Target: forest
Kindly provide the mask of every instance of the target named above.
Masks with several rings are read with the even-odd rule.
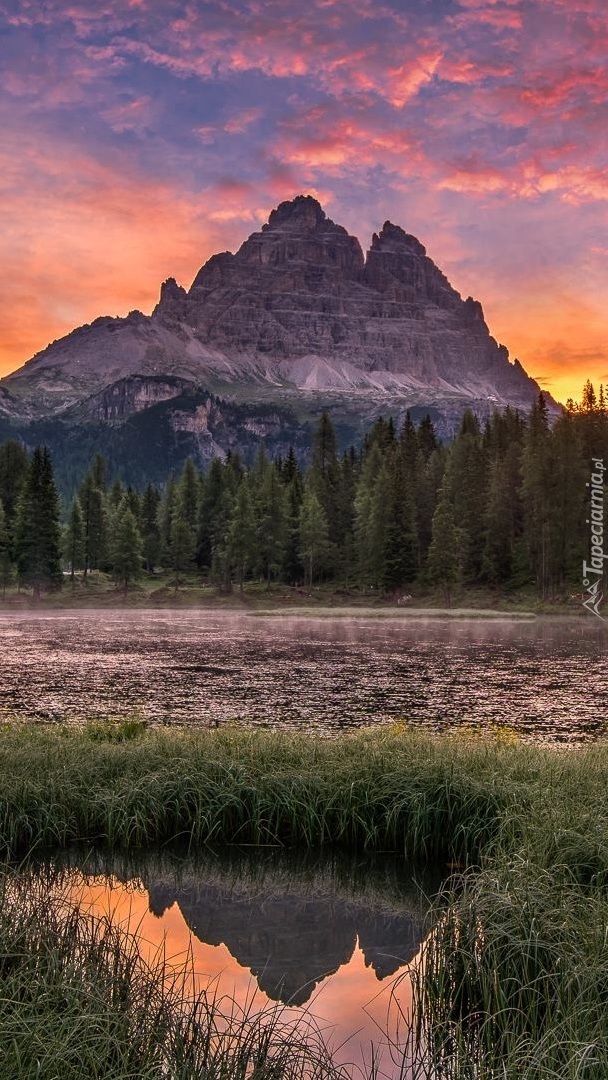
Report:
[[[108,476],[105,460],[98,455],[82,480],[70,506],[60,506],[50,453],[44,446],[31,451],[12,438],[0,444],[0,592],[12,586],[32,590],[35,597],[99,570],[111,575],[125,592],[143,576],[164,571],[176,586],[193,574],[227,592],[253,580],[307,587],[322,583],[372,590],[378,595],[398,595],[419,584],[441,590],[448,605],[460,587],[480,585],[500,593],[533,588],[541,601],[557,601],[582,590],[582,565],[590,555],[590,490],[595,461],[608,461],[608,413],[602,387],[598,396],[588,380],[579,405],[570,400],[558,418],[551,417],[541,394],[526,418],[511,408],[495,413],[483,426],[470,410],[464,414],[457,435],[449,446],[439,442],[429,416],[416,425],[408,417],[400,431],[391,419],[378,419],[360,446],[339,454],[329,414],[320,418],[308,467],[302,470],[293,452],[271,461],[262,449],[249,469],[236,453],[214,461],[203,475],[189,459],[179,476],[169,476],[161,489],[151,485],[139,492]]]

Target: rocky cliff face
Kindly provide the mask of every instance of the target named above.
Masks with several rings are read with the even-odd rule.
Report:
[[[393,406],[435,405],[528,406],[539,388],[518,363],[510,364],[507,351],[490,336],[480,304],[469,297],[464,301],[428,256],[421,242],[388,221],[374,237],[365,258],[357,239],[329,219],[315,198],[301,196],[274,209],[267,224],[247,239],[236,253],[215,254],[198,272],[188,292],[171,278],[163,284],[159,302],[150,317],[134,311],[124,319],[103,317],[51,345],[1,384],[38,416],[61,413],[100,393],[98,418],[115,421],[146,405],[145,393],[121,399],[115,385],[128,376],[159,380],[157,394],[163,380],[184,379],[211,390],[233,388],[250,400],[311,394],[331,406],[332,394],[383,404],[385,412]]]

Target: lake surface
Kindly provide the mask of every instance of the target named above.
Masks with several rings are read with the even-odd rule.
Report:
[[[41,874],[49,891],[97,918],[109,916],[136,935],[142,956],[152,963],[162,951],[171,975],[187,969],[189,990],[210,992],[228,1012],[232,1001],[251,1016],[281,1007],[281,1021],[303,1028],[304,1019],[312,1017],[337,1062],[361,1068],[370,1062],[371,1044],[380,1056],[380,1076],[399,1077],[412,1013],[412,992],[408,966],[417,964],[427,925],[428,896],[438,887],[439,878],[416,881],[397,859],[362,860],[321,857],[296,858],[284,852],[230,850],[198,862],[150,855],[138,861],[110,860],[94,853],[78,858],[66,855],[41,866]]]
[[[566,743],[593,740],[608,732],[608,631],[593,617],[568,620],[454,619],[401,617],[252,615],[209,611],[90,611],[38,613],[0,612],[0,720],[15,717],[55,722],[136,715],[155,724],[211,726],[228,722],[286,728],[332,734],[349,727],[403,719],[434,729],[453,729],[461,725],[510,724],[522,737]]]

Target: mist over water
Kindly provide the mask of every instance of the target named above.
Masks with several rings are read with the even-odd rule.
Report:
[[[523,737],[562,742],[589,741],[605,735],[608,718],[608,631],[593,618],[520,620],[506,619],[376,618],[357,614],[341,617],[271,615],[263,617],[205,610],[163,611],[0,613],[0,720],[14,717],[56,722],[136,715],[152,723],[206,727],[229,722],[331,734],[353,727],[403,719],[436,730],[450,730],[462,725],[508,724]]]

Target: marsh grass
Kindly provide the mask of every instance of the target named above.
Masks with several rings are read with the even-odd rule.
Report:
[[[166,843],[184,843],[192,850],[227,843],[313,848],[334,847],[344,851],[394,851],[412,861],[474,862],[497,840],[514,806],[521,814],[530,802],[528,779],[536,759],[531,749],[511,760],[511,749],[498,743],[461,746],[453,740],[441,740],[400,729],[358,733],[333,741],[284,734],[224,729],[216,731],[146,731],[134,723],[127,728],[97,724],[85,729],[4,726],[0,731],[0,846],[9,857],[37,848],[59,848],[83,841],[125,851]]]

